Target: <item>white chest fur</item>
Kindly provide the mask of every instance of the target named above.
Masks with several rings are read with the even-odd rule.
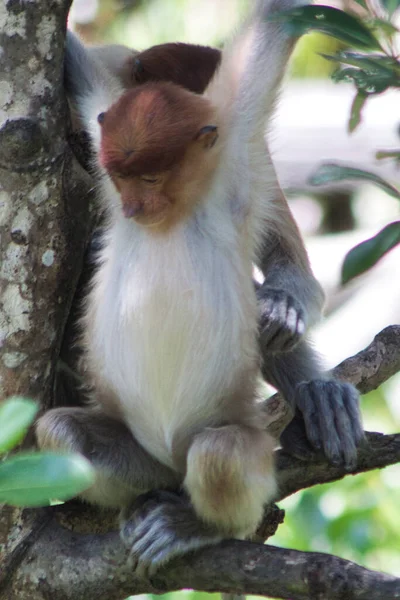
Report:
[[[236,377],[246,369],[253,370],[257,359],[256,336],[256,306],[251,277],[251,263],[241,257],[236,239],[238,235],[233,223],[214,209],[199,216],[190,223],[162,236],[150,235],[126,220],[118,220],[113,227],[88,305],[88,347],[89,361],[96,364],[102,378],[117,395],[129,426],[142,444],[164,463],[171,464],[171,444],[174,431],[183,426],[189,427],[196,423],[206,423],[215,403],[231,386]]]

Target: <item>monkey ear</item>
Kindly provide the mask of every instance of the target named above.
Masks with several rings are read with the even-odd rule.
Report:
[[[194,139],[202,144],[205,149],[209,149],[213,147],[216,142],[218,138],[218,130],[217,126],[208,125],[201,128],[196,135]]]

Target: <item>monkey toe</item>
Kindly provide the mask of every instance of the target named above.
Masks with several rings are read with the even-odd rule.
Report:
[[[357,447],[362,441],[364,437],[358,404],[358,393],[352,385],[331,380],[316,380],[301,383],[296,390],[296,403],[303,415],[307,437],[313,447],[317,450],[321,450],[331,463],[335,465],[343,465],[347,470],[352,470],[357,465]]]
[[[155,575],[162,565],[172,559],[177,554],[174,551],[174,541],[176,544],[176,537],[173,531],[169,528],[162,515],[162,510],[160,506],[154,512],[141,522],[135,529],[135,534],[132,539],[131,556],[134,561],[136,574],[142,578],[149,578]]]
[[[138,497],[128,511],[124,512],[121,519],[121,536],[124,542],[131,550],[130,559],[137,575],[142,578],[151,578],[165,564],[174,558],[185,554],[190,551],[214,544],[220,541],[223,537],[199,520],[187,497],[183,494],[160,490],[147,493]]]

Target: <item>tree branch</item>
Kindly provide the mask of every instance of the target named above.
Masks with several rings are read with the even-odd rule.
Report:
[[[337,480],[347,475],[353,475],[378,468],[382,468],[400,462],[400,434],[386,435],[378,433],[367,433],[367,440],[365,446],[358,449],[358,458],[357,467],[351,471],[346,471],[343,466],[335,466],[323,460],[308,462],[297,459],[281,451],[276,452],[279,495],[277,501],[282,499],[298,491],[312,486]]]
[[[369,346],[355,355],[345,360],[331,371],[335,378],[352,383],[363,394],[372,391],[395,374],[400,371],[400,325],[390,325],[377,334]],[[268,428],[269,433],[277,439],[292,417],[292,412],[286,401],[277,392],[263,403],[263,410],[268,416],[269,423]]]
[[[334,376],[339,379],[353,383],[362,394],[366,393],[375,389],[390,378],[393,375],[400,371],[400,325],[392,325],[387,327],[377,334],[369,346],[354,356],[345,360],[336,367],[333,371]]]
[[[151,582],[137,579],[129,563],[127,552],[116,532],[99,535],[76,535],[61,527],[56,520],[57,509],[46,509],[54,514],[53,519],[46,527],[37,541],[29,550],[7,588],[0,591],[0,600],[44,600],[49,598],[67,600],[118,600],[130,594],[161,593],[188,587],[200,590],[271,595],[275,597],[296,600],[319,598],[326,600],[384,600],[400,598],[400,579],[368,570],[348,561],[333,556],[316,553],[307,553],[233,540],[224,542],[217,546],[200,551],[169,563]]]
[[[373,572],[334,556],[285,550],[247,542],[228,541],[216,546],[176,560],[158,574],[156,579],[151,582],[135,578],[126,549],[121,542],[117,532],[83,534],[76,531],[84,524],[85,530],[98,531],[110,527],[110,513],[100,513],[95,508],[85,507],[78,503],[35,511],[25,511],[31,520],[35,514],[41,528],[33,537],[24,540],[23,546],[8,564],[8,577],[0,583],[0,600],[47,600],[48,596],[56,600],[114,600],[120,600],[124,595],[163,592],[189,587],[199,590],[271,595],[292,600],[320,597],[325,600],[352,599],[384,600],[400,598],[400,579]],[[278,451],[278,470],[279,500],[305,487],[342,478],[348,473],[341,467],[335,467],[323,461],[304,463]],[[372,433],[367,436],[368,444],[360,450],[358,467],[350,475],[400,461],[400,434],[387,436]],[[279,523],[280,514],[273,517]],[[268,521],[261,527],[268,528]]]

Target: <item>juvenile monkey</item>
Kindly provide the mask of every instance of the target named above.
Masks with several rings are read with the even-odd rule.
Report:
[[[89,54],[74,36],[68,33],[65,65],[68,94],[92,140],[103,200],[108,212],[108,226],[82,323],[88,377],[92,384],[91,407],[52,409],[37,422],[39,445],[83,452],[97,468],[96,484],[83,497],[92,502],[124,509],[123,533],[137,558],[140,570],[152,572],[171,557],[227,537],[246,537],[254,532],[262,516],[263,506],[274,498],[276,488],[272,454],[274,443],[267,433],[257,399],[256,385],[261,366],[264,377],[278,388],[298,412],[281,440],[287,448],[300,453],[311,446],[323,450],[332,461],[355,465],[357,444],[362,438],[357,392],[351,386],[323,379],[316,359],[304,338],[305,329],[318,317],[323,297],[311,273],[304,247],[277,184],[273,167],[265,151],[264,133],[293,44],[282,24],[268,20],[270,13],[297,5],[297,0],[260,0],[250,22],[225,50],[214,76],[201,96],[170,81],[149,81],[126,91],[120,79],[97,57]],[[266,278],[257,298],[252,281],[252,261],[259,263]],[[259,340],[260,309],[263,362],[260,366]],[[148,497],[139,495],[150,490],[162,490]]]

